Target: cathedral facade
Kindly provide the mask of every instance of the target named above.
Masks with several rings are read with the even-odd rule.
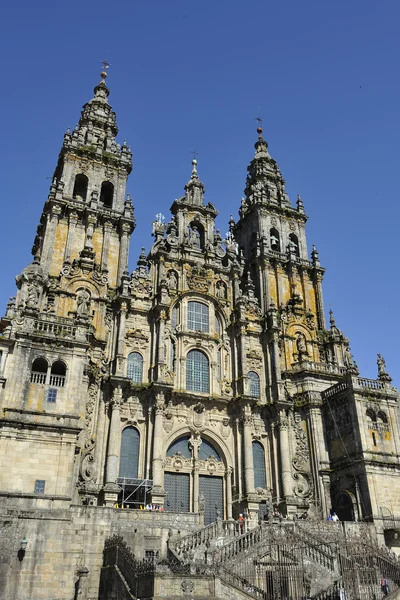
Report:
[[[0,346],[0,497],[2,504],[59,509],[77,506],[139,509],[150,504],[167,513],[203,513],[205,524],[246,515],[254,524],[274,507],[289,519],[313,514],[325,520],[334,509],[342,520],[374,521],[382,536],[387,535],[386,520],[400,514],[400,451],[398,393],[392,386],[383,358],[378,356],[378,379],[361,378],[344,334],[337,328],[332,312],[326,325],[322,289],[324,271],[315,246],[310,254],[306,238],[306,214],[300,195],[294,208],[290,202],[281,173],[259,128],[237,221],[231,216],[226,240],[215,226],[218,209],[206,201],[195,158],[183,196],[173,202],[169,219],[158,214],[153,224],[154,242],[148,254],[142,248],[134,273],[128,273],[128,254],[135,227],[134,208],[125,187],[133,165],[130,147],[116,143],[116,117],[109,103],[105,72],[91,99],[83,108],[77,128],[66,133],[32,248],[33,261],[17,278],[17,297],[11,298],[1,323]]]

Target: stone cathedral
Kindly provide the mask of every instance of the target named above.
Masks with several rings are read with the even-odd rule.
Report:
[[[84,597],[96,599],[104,540],[113,533],[127,534],[137,558],[164,556],[168,536],[238,519],[241,514],[252,527],[275,512],[288,521],[310,518],[323,521],[335,510],[341,521],[372,523],[381,542],[395,549],[400,508],[400,451],[398,395],[386,370],[384,359],[378,354],[378,378],[373,380],[361,378],[345,335],[337,326],[331,311],[328,325],[325,320],[322,286],[324,271],[316,248],[307,248],[305,207],[299,195],[294,207],[286,193],[284,180],[259,127],[237,220],[231,216],[225,240],[216,226],[217,208],[207,201],[195,158],[183,195],[172,203],[169,217],[158,214],[152,224],[153,244],[148,253],[142,247],[134,272],[128,272],[128,254],[135,227],[134,207],[125,187],[133,165],[130,146],[116,142],[118,131],[104,72],[91,100],[84,105],[77,128],[66,132],[32,248],[33,260],[16,279],[17,291],[8,304],[0,326],[0,512],[3,537],[1,559],[8,570],[7,581],[0,579],[4,598],[70,598],[74,575],[90,580]],[[30,572],[15,574],[14,555],[23,536],[27,545],[22,567],[31,559]],[[64,574],[55,575],[51,556],[64,552]],[[53,566],[46,581],[45,555]]]

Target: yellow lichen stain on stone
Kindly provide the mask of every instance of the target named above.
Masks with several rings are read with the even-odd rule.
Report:
[[[103,233],[101,229],[97,228],[94,232],[92,239],[93,249],[95,253],[95,261],[99,263],[101,258],[102,253],[103,241]]]
[[[68,232],[68,225],[66,222],[60,221],[57,226],[55,239],[49,273],[54,276],[58,276],[61,270],[64,260],[64,256],[65,248]]]
[[[389,432],[385,432],[384,437],[385,441],[391,441],[391,433]]]
[[[116,237],[111,237],[110,239],[108,257],[108,269],[109,285],[112,287],[116,287],[117,283],[118,270],[119,258],[119,247],[120,249],[119,239]]]

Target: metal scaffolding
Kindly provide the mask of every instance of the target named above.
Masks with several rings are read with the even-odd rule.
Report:
[[[147,502],[147,495],[152,488],[153,482],[152,480],[135,478],[117,477],[116,483],[120,486],[121,490],[119,501],[122,507],[131,508],[137,508],[141,505],[145,506]]]

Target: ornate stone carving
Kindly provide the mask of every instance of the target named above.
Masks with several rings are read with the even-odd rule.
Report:
[[[208,293],[210,285],[208,278],[207,270],[194,267],[187,276],[187,280],[189,289],[202,293]]]
[[[293,478],[295,479],[296,483],[293,489],[293,493],[300,498],[307,498],[311,496],[313,492],[312,479],[310,467],[310,460],[308,444],[306,432],[302,428],[299,414],[295,412],[294,419],[294,429],[296,441],[296,446],[295,455],[292,461],[292,463],[294,470]]]

